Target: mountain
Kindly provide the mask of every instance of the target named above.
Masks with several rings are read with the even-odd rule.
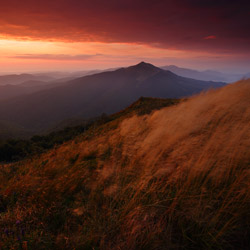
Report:
[[[244,78],[248,79],[249,77],[250,79],[250,73],[248,73],[244,75]]]
[[[34,74],[35,76],[40,77],[47,77],[54,78],[57,82],[73,80],[73,79],[85,76],[99,73],[103,72],[112,71],[116,70],[118,68],[107,68],[109,69],[100,70],[96,69],[92,70],[85,70],[69,72],[67,71],[58,71],[52,72],[54,71],[46,72],[42,72]]]
[[[24,95],[30,94],[41,91],[42,90],[53,88],[55,87],[64,85],[66,83],[61,79],[57,80],[59,81],[55,81],[47,82],[34,80],[26,81],[22,83],[15,85],[7,84],[9,85],[1,85],[0,88],[0,101],[10,99],[12,99],[19,96],[24,96],[21,98],[25,98]]]
[[[12,85],[8,84],[10,85],[4,85],[0,86],[0,101],[3,100],[16,97],[17,96],[27,94],[28,92],[26,88],[16,85]]]
[[[0,103],[0,120],[5,120],[14,123],[27,129],[31,129],[39,132],[47,129],[66,119],[73,118],[89,118],[99,116],[103,113],[111,114],[119,111],[132,103],[142,96],[147,97],[170,98],[179,98],[189,96],[211,88],[220,87],[226,85],[223,83],[209,82],[190,79],[178,76],[169,71],[165,71],[150,64],[143,62],[137,65],[108,72],[100,73],[75,79],[64,84],[64,85],[28,95],[5,101]]]
[[[54,78],[49,76],[44,75],[40,75],[24,74],[14,74],[10,75],[4,75],[0,76],[0,86],[3,85],[7,85],[11,84],[12,85],[16,85],[22,83],[26,81],[34,80],[39,81],[49,81],[54,80]]]
[[[174,65],[168,65],[170,66],[165,66],[161,67],[162,69],[171,71],[172,72],[176,74],[181,76],[195,79],[199,80],[210,81],[215,81],[230,82],[234,82],[239,80],[243,78],[243,75],[237,74],[228,74],[210,70],[201,71],[193,70],[194,69],[181,68]]]
[[[1,248],[6,249],[17,249],[22,246],[32,249],[195,249],[249,249],[249,211],[250,185],[249,180],[250,132],[249,128],[250,114],[250,80],[240,82],[187,99],[174,106],[166,107],[148,114],[122,113],[114,119],[104,124],[94,126],[74,139],[41,155],[13,164],[6,164],[0,167],[0,226],[3,230],[1,237]]]
[[[28,74],[22,74],[20,75],[8,75],[0,76],[0,101],[9,99],[14,98],[18,96],[29,94],[45,89],[49,88],[56,83],[53,82],[54,78],[44,75],[39,76]],[[55,85],[56,86],[59,84]]]
[[[9,99],[14,98],[18,96],[34,93],[43,90],[62,85],[67,84],[68,81],[71,81],[77,78],[102,72],[105,70],[91,70],[89,71],[80,71],[70,73],[68,72],[49,72],[36,74],[32,75],[30,74],[12,75],[0,76],[0,101]],[[107,71],[111,71],[113,69],[107,69]],[[41,79],[43,80],[36,80]],[[26,80],[23,82],[21,81]]]

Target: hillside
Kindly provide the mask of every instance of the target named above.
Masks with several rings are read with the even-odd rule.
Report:
[[[0,119],[11,122],[30,130],[31,129],[37,133],[51,128],[55,126],[63,120],[71,118],[79,118],[86,119],[99,116],[103,113],[111,114],[123,109],[135,101],[142,96],[146,97],[167,98],[179,98],[196,94],[207,89],[224,86],[224,83],[208,82],[195,80],[178,76],[169,71],[166,71],[149,64],[143,62],[137,65],[112,71],[96,74],[79,78],[68,82],[63,86],[57,87],[9,100],[0,102]]]
[[[65,84],[63,80],[59,79],[58,81],[52,81],[48,82],[32,80],[23,82],[17,85],[10,85],[12,84],[4,85],[0,86],[0,101],[2,101],[2,103],[6,103],[4,101],[8,100],[9,99],[13,99],[18,97],[24,100],[27,98],[27,95],[42,91],[42,90],[46,90],[60,86],[64,85]]]
[[[12,85],[3,85],[1,86],[0,84],[0,101],[11,98],[13,98],[20,95],[26,94],[27,92],[26,88],[22,87],[17,85],[18,86]]]
[[[58,126],[48,133],[41,135],[37,135],[33,136],[29,139],[22,139],[18,138],[12,139],[13,135],[14,134],[10,132],[18,130],[10,124],[0,124],[0,134],[5,140],[0,141],[0,162],[11,162],[24,159],[44,152],[54,147],[62,144],[65,142],[73,139],[84,132],[93,128],[94,127],[102,125],[119,118],[121,119],[125,119],[135,114],[140,115],[146,114],[158,109],[169,106],[174,105],[178,103],[183,100],[177,99],[169,99],[147,98],[141,97],[140,99],[125,109],[117,113],[110,115],[103,114],[99,117],[91,119],[85,120],[67,120]],[[21,134],[25,134],[25,131],[20,130],[20,129],[16,132],[20,133],[20,137],[22,138]]]
[[[123,114],[104,124],[93,127],[73,140],[51,150],[38,157],[13,164],[2,165],[0,171],[0,227],[4,229],[0,239],[2,249],[16,249],[20,246],[27,249],[75,249],[249,249],[249,214],[250,188],[249,177],[250,149],[250,81],[246,80],[199,95],[172,107],[167,107],[149,114],[127,116]]]
[[[17,135],[20,137],[18,138],[24,138],[31,134],[30,132],[21,127],[14,124],[10,122],[1,121],[0,119],[0,143],[2,139],[3,140],[4,140],[8,139],[13,138]]]
[[[14,98],[20,96],[24,96],[24,97],[21,98],[25,98],[25,96],[25,95],[33,93],[40,91],[44,89],[48,89],[58,85],[51,84],[47,82],[37,81],[26,81],[28,82],[24,82],[17,85],[10,85],[12,84],[4,85],[0,86],[0,101],[4,101],[5,100]]]

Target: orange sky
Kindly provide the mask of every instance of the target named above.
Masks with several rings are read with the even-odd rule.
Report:
[[[15,0],[9,0],[1,3],[0,14],[0,72],[26,72],[51,70],[73,70],[98,69],[131,65],[143,60],[159,66],[173,64],[180,66],[201,69],[213,69],[231,71],[249,72],[250,59],[249,8],[249,2],[244,0],[235,1],[231,0],[206,0],[202,1],[192,0],[157,0],[153,1],[143,0],[112,0],[108,1],[94,0],[90,1],[80,0],[38,0],[34,1],[28,0],[19,1]]]

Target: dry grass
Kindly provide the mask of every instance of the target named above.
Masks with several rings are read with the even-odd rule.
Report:
[[[0,168],[0,207],[2,211],[0,215],[0,225],[4,231],[1,236],[2,249],[19,248],[25,241],[30,249],[204,249],[249,249],[249,206],[250,120],[250,80],[245,80],[226,87],[196,96],[173,107],[164,108],[149,115],[136,116],[123,120],[113,121],[94,131],[92,136],[84,135],[49,152],[41,157]]]

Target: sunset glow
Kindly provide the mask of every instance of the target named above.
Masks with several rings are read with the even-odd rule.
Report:
[[[225,1],[229,4],[222,8],[218,8],[223,1],[206,1],[202,2],[192,1],[111,1],[107,2],[96,0],[89,2],[76,0],[72,1],[67,0],[59,1],[38,1],[34,4],[32,0],[20,1],[12,0],[2,3],[0,11],[0,49],[1,57],[0,62],[1,72],[52,70],[81,70],[98,68],[102,69],[107,68],[125,66],[142,60],[151,62],[159,66],[173,64],[180,66],[201,69],[219,69],[229,71],[248,71],[248,66],[250,62],[250,39],[248,30],[249,24],[247,1],[240,3],[233,1]],[[246,8],[242,8],[242,4],[246,4]]]
[[[170,64],[174,64],[201,69],[209,66],[212,67],[216,64],[219,65],[227,58],[227,67],[232,68],[236,65],[234,54],[213,54],[208,52],[171,49],[167,49],[158,47],[153,47],[145,44],[127,43],[82,42],[74,42],[74,43],[54,41],[29,40],[0,39],[0,51],[1,55],[0,62],[1,72],[27,72],[49,70],[67,70],[71,71],[75,70],[92,69],[98,68],[103,69],[111,67],[117,67],[129,65],[141,61],[149,61],[160,66]],[[244,56],[238,55],[240,62],[244,63]]]

